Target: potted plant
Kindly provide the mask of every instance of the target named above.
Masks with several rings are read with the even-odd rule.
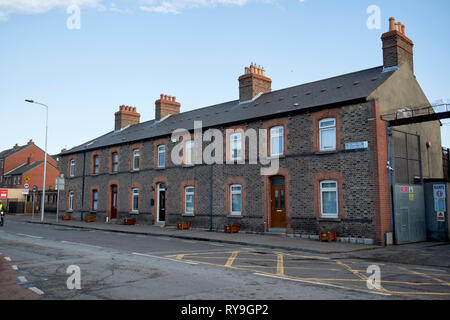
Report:
[[[95,222],[96,219],[95,216],[86,216],[84,219],[84,221],[89,223],[91,222]]]
[[[123,222],[125,226],[126,225],[135,225],[136,221],[136,219],[134,218],[124,218]]]
[[[337,243],[337,232],[331,231],[327,229],[327,230],[319,232],[319,241],[321,241],[325,240],[329,242],[336,241]]]
[[[183,221],[179,223],[177,223],[177,229],[179,230],[190,229],[191,223],[192,222],[187,222]]]
[[[66,214],[62,215],[62,220],[71,220],[71,216],[69,214]]]

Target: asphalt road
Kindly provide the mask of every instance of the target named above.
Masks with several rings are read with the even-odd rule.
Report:
[[[359,299],[450,299],[450,273],[448,269],[435,267],[429,270],[421,266],[384,262],[378,264],[369,259],[341,258],[334,256],[317,256],[296,252],[269,250],[219,243],[81,229],[58,226],[35,224],[10,220],[0,231],[0,259],[6,259],[15,268],[11,271],[23,290],[32,290],[44,299],[186,299],[243,300],[324,299],[352,300]],[[369,290],[366,281],[371,275],[366,269],[372,264],[377,264],[381,272],[381,288]],[[67,272],[70,265],[80,269],[80,289],[67,287],[67,282],[73,274]]]

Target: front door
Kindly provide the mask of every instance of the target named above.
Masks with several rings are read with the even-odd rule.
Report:
[[[110,219],[116,219],[118,218],[117,201],[118,196],[117,185],[112,185],[111,188],[111,202],[110,209],[111,207],[110,214]]]
[[[286,211],[285,206],[286,208],[285,197],[285,179],[282,177],[276,177],[271,180],[271,228],[286,228]]]
[[[166,192],[165,185],[163,184],[159,184],[158,187],[158,221],[161,222],[165,221],[166,211]]]

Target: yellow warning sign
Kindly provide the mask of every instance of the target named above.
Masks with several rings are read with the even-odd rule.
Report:
[[[409,200],[412,201],[414,200],[414,196],[413,187],[410,187],[409,190]]]
[[[29,176],[26,176],[25,178],[25,182],[28,183],[30,180]]]
[[[445,222],[445,213],[443,212],[437,212],[437,221],[440,222]]]

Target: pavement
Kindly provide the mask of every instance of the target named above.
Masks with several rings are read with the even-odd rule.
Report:
[[[215,231],[208,231],[201,229],[178,230],[173,226],[164,227],[153,225],[123,225],[100,222],[89,222],[71,220],[67,221],[60,220],[56,223],[56,218],[54,214],[45,214],[44,222],[40,222],[40,215],[35,215],[34,219],[28,215],[8,215],[6,219],[18,221],[23,221],[31,223],[66,226],[77,228],[123,233],[170,237],[189,240],[206,241],[238,245],[245,245],[273,249],[298,251],[319,254],[325,254],[346,253],[383,248],[379,246],[353,243],[335,242],[321,242],[317,240],[306,239],[274,234],[260,234],[241,232],[233,234]]]

